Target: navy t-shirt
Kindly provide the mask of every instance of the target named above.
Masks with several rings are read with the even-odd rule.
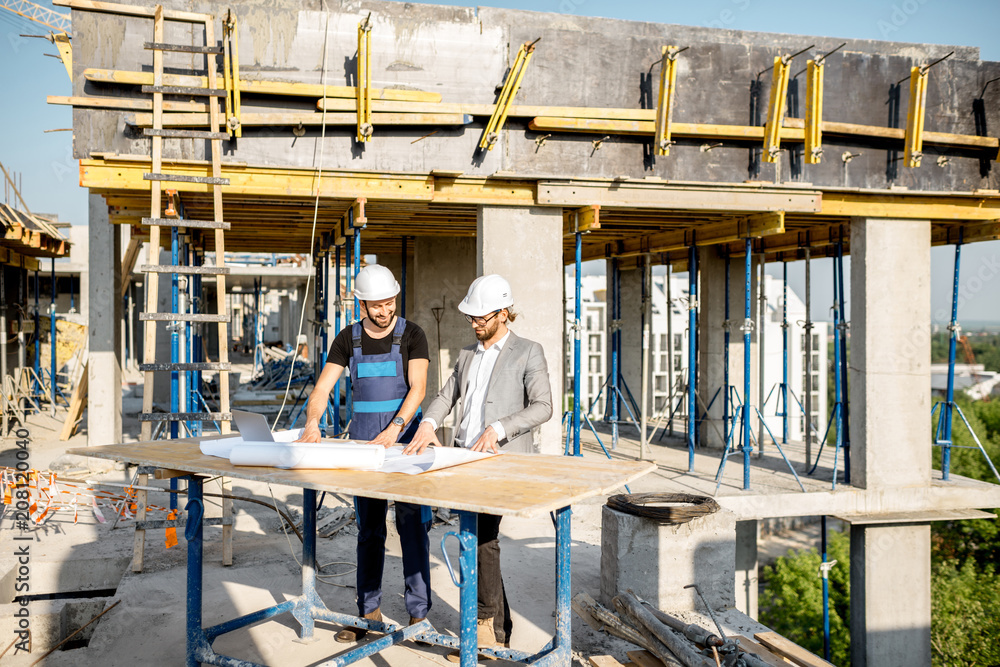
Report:
[[[404,381],[408,382],[408,363],[410,359],[429,359],[429,349],[426,335],[420,327],[407,319],[400,343],[400,351],[403,362]],[[335,338],[330,347],[327,362],[339,365],[348,368],[350,359],[353,353],[353,324],[344,328]],[[391,352],[393,333],[379,339],[372,338],[362,325],[361,351],[364,355],[387,354]]]

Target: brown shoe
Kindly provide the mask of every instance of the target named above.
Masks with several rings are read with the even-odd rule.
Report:
[[[352,627],[353,628],[346,628],[335,635],[335,641],[342,643],[355,643],[367,635],[369,629]],[[372,612],[363,616],[364,619],[382,622],[383,619],[379,607]]]
[[[409,625],[414,625],[423,621],[426,620],[426,617],[418,618],[410,616],[409,621]],[[414,643],[421,646],[428,646],[430,645],[426,642],[414,639]]]
[[[495,649],[504,648],[496,640],[493,624],[493,618],[487,619],[477,619],[477,644],[479,648],[484,648]],[[457,663],[461,661],[460,651],[455,651],[446,655],[447,660],[451,662]],[[482,656],[488,659],[496,659],[492,656]]]

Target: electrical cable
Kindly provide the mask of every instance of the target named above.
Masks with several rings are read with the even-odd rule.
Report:
[[[619,494],[610,497],[606,503],[608,507],[620,512],[653,520],[663,525],[678,525],[718,511],[720,507],[712,497],[678,493],[642,493],[640,494]]]
[[[320,190],[323,168],[325,145],[327,105],[323,105],[321,121],[321,130],[319,150],[319,158],[317,164],[316,193],[310,239],[309,252],[309,266],[313,266],[313,256],[320,198]],[[305,318],[306,304],[313,275],[310,271],[307,275],[307,282],[304,290],[298,330],[295,341],[293,355],[289,371],[289,375],[282,403],[271,427],[272,432],[275,429],[287,404],[291,385],[294,375],[299,346],[298,340],[302,334]],[[327,81],[327,62],[329,38],[329,26],[330,14],[326,12],[326,21],[324,31],[324,39],[321,80],[325,96]],[[321,10],[326,11],[323,3],[321,3]]]

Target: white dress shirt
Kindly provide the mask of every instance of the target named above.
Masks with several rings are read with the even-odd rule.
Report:
[[[462,420],[455,434],[455,440],[460,447],[471,448],[485,432],[485,400],[489,382],[499,355],[510,335],[509,331],[502,338],[487,349],[480,342],[468,370]],[[498,442],[505,440],[506,432],[499,420],[490,424],[497,435]],[[422,422],[429,422],[436,431],[438,424],[432,419],[427,418]]]

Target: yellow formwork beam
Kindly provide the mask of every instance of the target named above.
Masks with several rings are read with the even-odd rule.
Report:
[[[669,148],[671,144],[671,125],[675,90],[676,86],[676,57],[683,50],[675,46],[663,46],[657,108],[654,132],[654,143],[656,155],[663,156],[669,155]]]
[[[492,150],[499,138],[499,133],[505,122],[512,102],[518,91],[525,72],[535,49],[537,41],[522,44],[516,56],[515,61],[506,78],[492,114],[489,120],[479,143],[479,149]]]
[[[578,231],[584,233],[601,229],[600,216],[600,205],[589,205],[578,208],[563,208],[564,235],[572,235]]]
[[[764,132],[763,157],[766,162],[775,162],[780,151],[781,133],[785,112],[791,60],[788,56],[778,56],[774,57],[772,80],[767,117]]]
[[[372,114],[371,73],[371,61],[370,57],[371,45],[371,14],[358,25],[358,42],[356,76],[357,126],[357,141],[362,142],[367,142],[373,134]]]
[[[807,60],[806,75],[806,96],[804,157],[807,164],[816,164],[820,163],[823,151],[822,147],[824,64],[822,59]]]
[[[710,224],[682,230],[656,233],[641,237],[628,239],[618,243],[617,248],[612,254],[618,257],[627,257],[650,253],[668,252],[689,247],[693,244],[699,246],[707,246],[733,242],[749,237],[754,238],[770,236],[784,233],[784,211],[773,211],[736,218],[731,221]]]
[[[908,167],[917,168],[921,163],[926,103],[928,72],[927,68],[915,66],[911,68],[909,101],[908,102],[907,122],[904,141],[905,146],[904,161]]]

